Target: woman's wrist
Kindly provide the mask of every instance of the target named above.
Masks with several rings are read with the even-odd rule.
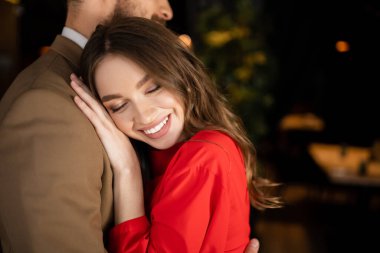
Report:
[[[133,166],[131,167],[124,167],[123,169],[115,170],[114,173],[114,196],[115,218],[115,223],[119,224],[128,220],[140,217],[145,215],[144,204],[143,187],[140,166]]]
[[[122,179],[122,178],[126,179],[129,177],[134,177],[138,175],[142,176],[141,175],[141,170],[140,166],[132,165],[128,166],[124,166],[121,168],[112,167],[113,171],[114,178],[118,178]]]

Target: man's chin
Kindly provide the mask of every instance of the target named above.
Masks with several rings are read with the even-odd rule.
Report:
[[[156,22],[165,26],[166,26],[166,20],[164,20],[158,16],[157,15],[153,15],[151,18],[151,20],[155,21]]]

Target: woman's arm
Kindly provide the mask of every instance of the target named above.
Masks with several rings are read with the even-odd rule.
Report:
[[[113,169],[114,177],[114,193],[115,221],[116,224],[139,217],[144,216],[144,208],[143,189],[141,173],[139,162],[135,151],[127,136],[118,129],[104,108],[91,94],[87,87],[73,74],[71,77],[71,86],[78,95],[73,98],[75,102],[81,110],[87,117],[93,125],[109,157]]]

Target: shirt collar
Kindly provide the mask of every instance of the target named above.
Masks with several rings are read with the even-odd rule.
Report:
[[[78,32],[68,27],[64,27],[62,32],[62,36],[63,36],[71,40],[81,47],[83,49],[85,46],[88,40],[87,38]]]

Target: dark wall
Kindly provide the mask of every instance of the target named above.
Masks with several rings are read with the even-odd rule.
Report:
[[[19,44],[18,23],[18,19],[19,15],[18,10],[15,6],[7,2],[1,1],[0,4],[0,18],[1,16],[0,29],[1,33],[0,40],[0,96],[5,90],[8,85],[13,79],[13,78],[17,72],[17,68],[19,63]]]
[[[276,119],[296,108],[312,111],[323,117],[327,125],[326,132],[328,140],[341,142],[349,142],[366,145],[371,144],[374,138],[380,138],[380,126],[377,119],[380,105],[376,86],[380,83],[379,66],[379,40],[380,14],[379,2],[370,0],[356,1],[316,1],[312,2],[297,0],[282,1],[266,0],[265,5],[265,11],[267,15],[267,22],[271,24],[272,30],[268,37],[270,45],[273,49],[279,64],[279,73],[276,89],[278,107]],[[346,53],[338,53],[334,47],[337,40],[346,40],[350,45],[350,51]]]
[[[56,0],[52,1],[44,0],[23,0],[21,3],[23,10],[20,20],[20,26],[21,44],[20,44],[22,59],[22,68],[28,65],[39,56],[41,47],[50,45],[57,34],[61,32],[63,27],[66,15],[66,0]]]

